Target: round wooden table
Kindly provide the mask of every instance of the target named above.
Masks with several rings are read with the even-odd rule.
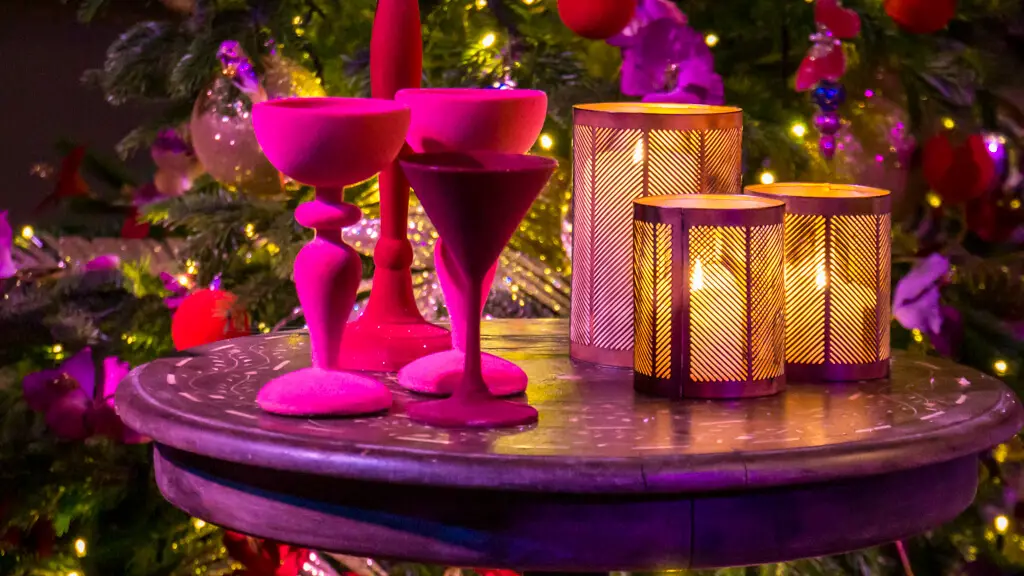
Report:
[[[459,566],[483,566],[539,571],[600,571],[747,565],[837,553],[912,536],[957,516],[973,499],[978,477],[978,453],[1012,437],[1024,424],[1022,408],[1011,391],[991,377],[944,360],[895,353],[891,380],[847,385],[792,385],[779,396],[739,401],[668,401],[634,394],[631,371],[575,364],[568,358],[567,324],[563,321],[521,320],[485,322],[485,348],[520,364],[530,376],[529,400],[541,412],[538,425],[516,429],[473,431],[431,429],[404,417],[404,406],[422,400],[395,385],[393,375],[381,374],[395,392],[396,405],[386,416],[349,419],[292,419],[262,414],[253,401],[260,386],[274,376],[309,365],[308,337],[302,332],[255,336],[216,343],[136,368],[118,392],[118,406],[127,424],[156,440],[156,478],[166,499],[190,514],[245,533],[329,551]]]

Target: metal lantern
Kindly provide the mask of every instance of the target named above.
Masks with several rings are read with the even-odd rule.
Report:
[[[637,198],[672,194],[741,193],[741,160],[742,110],[733,107],[651,103],[606,103],[575,106],[574,114],[573,243],[572,257],[571,336],[570,356],[575,359],[616,366],[631,367],[633,360],[632,263],[632,201]]]
[[[846,381],[882,378],[889,374],[891,303],[891,203],[889,190],[848,185],[794,183],[748,186],[746,193],[781,200],[786,203],[786,372],[792,381]]]
[[[634,360],[636,390],[668,397],[731,398],[767,395],[779,392],[784,385],[784,204],[780,201],[740,195],[692,195],[641,198],[634,202]]]

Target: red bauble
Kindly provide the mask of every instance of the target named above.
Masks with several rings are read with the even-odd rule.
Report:
[[[133,206],[129,208],[122,226],[121,237],[128,239],[140,239],[149,237],[150,223],[139,220],[140,214],[139,209]]]
[[[956,11],[956,0],[885,0],[885,11],[900,27],[908,32],[922,34],[933,33],[945,28],[955,15]]]
[[[925,178],[932,189],[936,191],[945,203],[960,204],[979,197],[992,187],[996,174],[996,166],[981,135],[973,134],[958,146],[954,146],[949,137],[949,131],[932,136],[923,146],[923,169]]]
[[[985,196],[967,203],[965,209],[965,217],[967,228],[984,241],[994,243],[1002,243],[1008,241],[1015,230],[1024,223],[1024,209],[1014,209],[1006,198],[998,199]]]
[[[250,334],[249,318],[247,314],[236,305],[237,297],[229,292],[211,289],[204,289],[195,292],[184,298],[173,316],[171,330],[173,343],[178,351],[218,341]]]
[[[565,25],[579,35],[589,39],[600,40],[606,39],[622,31],[633,17],[637,4],[637,0],[558,0],[557,4],[560,17]]]

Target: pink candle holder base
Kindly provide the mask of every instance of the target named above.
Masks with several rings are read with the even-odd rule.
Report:
[[[421,358],[409,364],[398,372],[398,382],[403,388],[422,394],[436,396],[448,396],[452,394],[457,384],[462,379],[465,362],[465,353],[454,349]],[[524,371],[513,363],[500,357],[486,353],[481,356],[483,377],[491,394],[500,397],[519,395],[527,390],[528,378]]]
[[[348,324],[345,330],[340,359],[341,367],[349,370],[372,371],[395,371],[425,356],[451,349],[451,336],[448,330],[423,321],[415,323],[380,323],[365,316]]]
[[[452,428],[492,428],[522,426],[537,423],[538,413],[536,409],[524,403],[495,399],[491,396],[467,397],[454,396],[448,399],[411,404],[407,408],[408,417],[414,421],[437,427]]]
[[[392,404],[392,395],[390,390],[375,380],[357,374],[312,368],[305,368],[278,377],[266,384],[257,395],[257,404],[266,412],[287,416],[349,416],[382,412],[388,410]]]

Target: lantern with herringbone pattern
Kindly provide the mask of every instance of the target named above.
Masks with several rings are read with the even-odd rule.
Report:
[[[742,113],[738,108],[673,104],[612,103],[576,106],[574,111],[573,260],[571,311],[571,357],[580,360],[627,367],[633,364],[632,201],[637,198],[670,194],[741,193]]]
[[[696,196],[660,196],[634,200],[633,282],[634,286],[634,355],[635,387],[643,392],[672,397],[729,398],[768,395],[779,391],[784,384],[784,283],[783,270],[784,204],[780,201],[737,195],[704,195]]]
[[[786,369],[789,379],[795,381],[846,381],[881,378],[889,374],[890,281],[891,225],[889,192],[882,189],[845,185],[778,183],[746,187],[747,193],[781,200],[786,203]]]

